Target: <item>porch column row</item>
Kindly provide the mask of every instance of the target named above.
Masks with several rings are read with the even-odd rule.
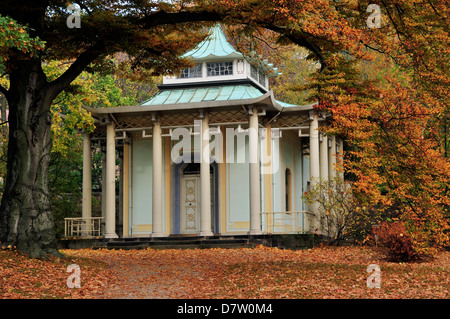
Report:
[[[105,219],[105,238],[118,238],[115,229],[116,225],[115,188],[115,140],[114,123],[107,124],[106,135],[106,153],[104,156],[102,172],[103,187],[102,192],[102,215]],[[90,135],[86,132],[84,135],[83,148],[83,170],[82,193],[82,218],[92,218],[92,173],[91,142]]]
[[[310,130],[309,134],[310,144],[309,174],[310,184],[310,188],[313,189],[320,179],[320,172],[319,137],[319,133],[318,129],[319,127],[317,115],[313,114],[310,123]],[[315,218],[311,220],[309,227],[309,232],[317,232],[320,226],[319,219]],[[314,202],[309,205],[309,211],[317,217],[319,204],[316,202]]]
[[[334,177],[336,173],[334,166],[337,162],[336,157],[337,139],[333,136],[331,142],[331,150],[328,150],[328,140],[326,136],[319,142],[319,122],[318,117],[314,115],[311,119],[310,126],[310,187],[314,186],[320,178]],[[256,110],[249,112],[249,147],[250,223],[249,234],[256,234],[261,233],[260,224],[260,175],[258,143],[258,115]],[[104,173],[105,238],[118,238],[115,229],[116,225],[115,184],[115,139],[114,122],[107,125],[106,149]],[[162,140],[160,123],[155,120],[153,128],[153,178],[152,223],[153,227],[152,236],[164,236],[163,227],[163,189]],[[210,152],[208,115],[206,114],[202,121],[202,141],[201,182],[201,217],[200,236],[212,236],[211,219],[211,199],[209,157]],[[83,218],[91,218],[92,202],[91,143],[89,134],[85,134],[83,148],[83,193],[82,214]],[[339,148],[338,153],[342,153],[342,141],[339,141]],[[314,213],[316,205],[312,204],[309,209]]]
[[[259,127],[257,110],[254,110],[249,117],[249,143],[250,199],[250,234],[261,234],[260,221],[260,174],[258,150],[258,135]],[[210,151],[209,120],[207,112],[202,119],[201,128],[201,143],[200,184],[201,199],[200,204],[200,236],[209,236],[213,235],[211,225],[211,199],[210,176]],[[159,123],[155,122],[153,128],[153,231],[152,236],[159,236],[163,235],[162,228],[162,163],[162,157],[161,128]]]
[[[319,122],[317,116],[314,115],[310,123],[310,174],[311,186],[321,180],[326,180],[336,176],[336,170],[337,156],[342,153],[342,142],[339,143],[340,150],[336,150],[337,146],[337,140],[336,136],[331,136],[331,148],[329,145],[328,136],[319,132]]]
[[[105,238],[119,238],[115,232],[116,224],[115,174],[115,150],[115,138],[114,123],[107,124],[106,135],[106,151],[103,169],[104,183],[104,189],[102,192],[102,210],[104,209],[102,214],[105,218]],[[162,202],[163,198],[162,193],[162,145],[161,128],[159,122],[155,122],[153,128],[153,182],[152,219],[153,217],[152,226],[153,226],[152,237],[164,236],[162,218]],[[84,137],[83,162],[83,192],[82,217],[91,217],[91,168],[90,139],[87,133]]]
[[[321,140],[319,137],[319,120],[317,115],[311,114],[310,131],[309,137],[310,141],[310,161],[309,165],[310,185],[311,189],[315,187],[319,181],[327,180],[336,176],[336,165],[337,161],[336,157],[338,154],[342,154],[343,149],[342,146],[342,141],[339,142],[339,149],[337,152],[337,140],[336,136],[331,136],[331,146],[329,150],[328,136],[323,134]],[[311,220],[310,229],[311,232],[321,231],[318,218]],[[317,216],[319,204],[317,202],[309,204],[309,211]],[[343,178],[343,172],[340,176]]]

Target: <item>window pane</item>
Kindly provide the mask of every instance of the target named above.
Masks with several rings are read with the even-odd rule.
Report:
[[[259,83],[264,86],[265,86],[265,78],[264,74],[260,73],[259,74]]]
[[[214,63],[207,63],[207,76],[213,76],[228,75],[232,75],[233,73],[233,62],[218,62]]]
[[[194,67],[188,68],[186,68],[182,70],[180,75],[179,78],[195,78],[202,77],[202,63],[198,64]]]
[[[252,65],[251,66],[251,77],[255,79],[256,80],[258,80],[258,71],[256,67]]]

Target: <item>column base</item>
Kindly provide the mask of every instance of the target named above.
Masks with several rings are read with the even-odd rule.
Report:
[[[202,236],[206,236],[204,237],[208,236],[212,236],[215,235],[211,232],[201,232],[197,235]]]
[[[166,234],[162,233],[153,233],[150,235],[152,238],[165,237],[166,237]]]
[[[109,238],[113,239],[118,238],[120,237],[115,233],[108,233],[104,235],[104,238],[111,239]]]
[[[258,230],[250,230],[248,233],[248,235],[261,235],[262,233],[262,231]]]

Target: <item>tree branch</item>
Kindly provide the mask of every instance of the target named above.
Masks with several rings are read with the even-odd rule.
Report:
[[[173,24],[189,22],[211,21],[209,22],[218,21],[222,21],[227,14],[213,11],[207,11],[206,10],[197,12],[187,11],[183,12],[169,13],[164,11],[160,11],[138,20],[136,24],[141,24],[146,28],[150,28],[161,25],[168,24]],[[277,26],[275,24],[261,21],[260,25],[265,28],[284,35],[294,43],[307,49],[314,53],[320,61],[323,69],[325,63],[325,59],[320,49],[317,45],[306,39],[306,36],[300,36],[288,33],[288,29]]]
[[[220,21],[224,18],[217,13],[208,11],[192,12],[184,12],[168,13],[164,11],[160,11],[141,19],[136,22],[137,25],[142,25],[145,29],[167,24],[175,24],[188,22],[209,21]],[[101,41],[79,55],[75,61],[72,64],[63,74],[53,81],[49,83],[50,90],[54,98],[80,74],[85,70],[88,65],[101,55],[104,51],[104,46]]]
[[[63,90],[79,75],[85,70],[88,65],[101,55],[103,46],[100,42],[96,44],[79,55],[77,58],[65,72],[56,79],[49,83],[49,90],[54,98]]]
[[[321,66],[321,72],[325,67],[325,58],[322,53],[322,51],[319,46],[307,39],[306,36],[293,34],[289,29],[277,26],[273,24],[266,24],[262,23],[261,26],[267,29],[274,31],[287,37],[291,41],[296,44],[309,50],[316,55],[316,57],[320,60]]]
[[[8,98],[8,94],[9,94],[8,90],[1,85],[0,86],[0,93],[1,93],[7,98]]]
[[[150,28],[162,25],[171,25],[180,23],[193,22],[207,21],[211,22],[216,21],[222,21],[224,17],[223,15],[216,12],[209,11],[203,10],[205,11],[197,11],[199,12],[189,11],[169,13],[165,11],[159,11],[155,13],[149,15],[137,21],[136,24],[141,25],[146,28]]]
[[[172,25],[181,23],[207,21],[222,21],[227,14],[213,11],[187,11],[170,13],[163,11],[156,12],[136,21],[135,24],[147,29],[163,25]],[[104,51],[104,44],[99,42],[80,54],[72,64],[60,77],[49,83],[49,89],[54,98],[78,76],[91,63],[101,55]],[[261,26],[268,29],[284,35],[294,43],[307,49],[314,53],[320,61],[323,69],[325,64],[325,60],[320,48],[309,40],[305,36],[289,33],[289,29],[266,23],[261,22]]]

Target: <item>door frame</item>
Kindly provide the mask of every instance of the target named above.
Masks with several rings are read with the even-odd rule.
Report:
[[[172,195],[172,218],[171,233],[177,235],[181,234],[180,229],[181,217],[180,219],[181,207],[180,203],[181,193],[181,180],[183,176],[183,171],[186,166],[191,163],[186,163],[182,161],[181,163],[175,164],[172,165],[172,175],[173,177],[171,185]],[[218,169],[218,165],[214,160],[210,165],[213,167],[212,172],[211,198],[213,202],[211,213],[212,232],[215,234],[219,233],[220,226],[219,223],[219,186]]]
[[[180,219],[179,230],[180,234],[184,234],[188,235],[197,234],[200,230],[200,215],[201,217],[200,208],[200,176],[197,174],[190,175],[181,175],[180,182],[180,199],[186,199],[186,183],[193,180],[195,181],[195,229],[188,231],[183,224],[183,222],[186,222],[187,208],[187,203],[180,205]]]

